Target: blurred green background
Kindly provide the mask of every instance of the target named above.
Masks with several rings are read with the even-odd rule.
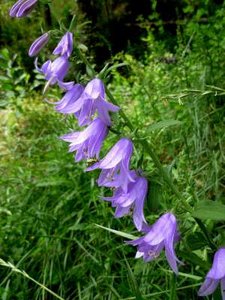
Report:
[[[99,228],[95,224],[137,235],[130,216],[119,219],[113,219],[113,209],[99,197],[106,192],[95,185],[98,172],[84,173],[85,163],[74,163],[73,155],[68,153],[68,146],[57,138],[77,126],[74,117],[65,117],[55,112],[54,107],[43,100],[56,101],[62,96],[55,86],[43,97],[42,92],[44,84],[42,76],[33,70],[33,59],[28,57],[27,52],[32,41],[44,31],[57,28],[64,31],[76,15],[73,31],[76,42],[87,47],[86,55],[98,73],[107,62],[111,65],[124,62],[124,67],[112,70],[107,78],[108,87],[135,126],[147,140],[151,141],[164,166],[170,171],[177,187],[185,199],[193,198],[197,201],[210,200],[225,204],[224,189],[224,154],[225,36],[225,5],[223,1],[165,1],[111,1],[79,1],[69,0],[41,1],[28,18],[12,19],[7,14],[14,1],[0,1],[0,153],[1,157],[0,172],[0,258],[12,263],[66,300],[80,299],[198,299],[197,291],[210,265],[213,253],[207,247],[203,236],[193,220],[182,213],[178,215],[180,229],[183,234],[182,241],[176,248],[178,256],[185,263],[180,268],[180,276],[176,278],[170,271],[163,253],[156,261],[146,264],[140,260],[134,260],[135,249],[123,243],[126,239]],[[171,209],[176,202],[174,195],[164,184],[147,153],[140,155],[143,150],[135,141],[135,154],[132,161],[133,168],[141,164],[149,180],[149,192],[145,213],[150,224],[156,220],[159,214]],[[6,268],[0,267],[0,299],[54,299],[56,298],[22,276]],[[68,79],[86,83],[88,79],[85,67],[74,54]],[[207,220],[205,224],[215,243],[224,238],[224,223]],[[58,34],[40,54],[40,61],[44,61],[51,57]],[[107,151],[119,137],[111,132],[104,145],[103,154]],[[118,116],[114,116],[115,127],[121,130]],[[218,290],[211,299],[222,299]],[[121,135],[127,136],[131,135],[125,128]]]

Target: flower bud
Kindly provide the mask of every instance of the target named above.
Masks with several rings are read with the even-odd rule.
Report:
[[[70,32],[66,32],[66,34],[62,37],[60,41],[54,50],[53,53],[55,55],[65,56],[67,58],[71,55],[73,48],[73,34]]]
[[[33,9],[36,4],[38,0],[18,0],[12,7],[10,10],[9,14],[11,17],[15,17],[19,18],[27,16]]]
[[[42,35],[34,41],[30,47],[28,54],[31,57],[36,56],[47,43],[48,43],[49,39],[49,34],[47,33],[45,33]]]

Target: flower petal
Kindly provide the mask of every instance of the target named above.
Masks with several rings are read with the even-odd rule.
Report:
[[[172,238],[174,230],[175,227],[176,229],[176,219],[174,215],[170,213],[167,213],[162,216],[152,225],[151,229],[147,235],[145,236],[145,240],[148,244],[153,246],[158,244],[162,242],[163,240]]]
[[[225,300],[225,276],[222,280],[221,278],[221,289],[222,299]]]
[[[211,279],[213,278],[207,278],[206,276],[206,278],[199,290],[198,293],[199,296],[206,296],[213,293],[217,287],[217,286],[219,282],[219,280]]]
[[[220,248],[215,254],[214,256],[213,263],[212,267],[206,276],[214,279],[223,279],[221,278],[225,277],[225,248]]]

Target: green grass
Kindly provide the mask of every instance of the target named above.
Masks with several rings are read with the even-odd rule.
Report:
[[[0,198],[0,259],[0,296],[2,300],[15,299],[21,300],[26,299],[48,300],[56,298],[46,288],[51,290],[65,300],[114,299],[126,300],[137,299],[171,300],[176,299],[197,299],[197,290],[210,266],[213,253],[200,229],[190,214],[185,212],[170,189],[164,183],[147,152],[140,144],[133,133],[121,124],[118,116],[114,116],[114,129],[120,131],[120,135],[134,138],[135,149],[131,164],[135,168],[142,168],[149,181],[149,193],[145,212],[149,223],[153,223],[159,215],[172,208],[176,211],[182,239],[176,248],[178,256],[184,263],[180,268],[180,275],[176,278],[170,270],[163,254],[156,260],[147,264],[134,258],[136,249],[125,244],[126,234],[138,236],[129,216],[119,219],[113,219],[113,210],[109,204],[99,198],[106,190],[98,188],[95,183],[99,172],[84,173],[85,163],[74,163],[73,154],[68,154],[68,145],[57,138],[76,126],[73,117],[66,118],[56,113],[51,105],[44,102],[41,95],[35,94],[21,101],[10,99],[8,107],[0,112],[0,153],[1,157]],[[170,54],[163,42],[157,42],[150,33],[146,39],[146,53],[144,61],[138,61],[129,55],[121,54],[114,60],[124,62],[128,65],[119,71],[112,70],[112,79],[109,85],[110,90],[137,129],[141,137],[149,141],[183,197],[193,206],[203,200],[210,200],[225,204],[224,189],[224,105],[224,61],[223,40],[218,33],[221,27],[210,27],[216,37],[207,44],[207,52],[204,47],[205,37],[210,36],[209,29],[200,24],[196,30],[194,22],[187,26],[183,34],[178,35],[177,48]],[[215,222],[207,219],[204,223],[211,240],[218,247],[224,242],[224,222]],[[119,137],[111,131],[102,152],[106,152]],[[186,48],[193,29],[196,32],[192,40],[191,49]],[[165,61],[165,57],[175,56],[176,60],[169,64]],[[222,22],[220,13],[216,13],[217,25]],[[213,296],[215,300],[220,299],[219,291]],[[214,47],[219,43],[221,47]]]

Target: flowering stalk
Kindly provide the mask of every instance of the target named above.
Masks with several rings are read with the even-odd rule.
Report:
[[[171,178],[167,172],[166,172],[161,163],[158,157],[152,149],[153,149],[152,145],[148,142],[140,137],[136,131],[136,136],[137,140],[141,143],[143,147],[148,153],[152,159],[156,167],[157,167],[161,174],[164,180],[176,196],[179,201],[180,201],[187,212],[191,213],[194,209],[184,200],[182,195],[175,186]],[[213,251],[217,248],[216,247],[210,238],[206,228],[204,224],[200,219],[194,218],[194,219],[203,233],[206,241],[210,247]],[[119,113],[120,113],[122,118],[123,118],[130,130],[134,132],[136,130],[135,129],[130,121],[122,109],[120,109]],[[106,93],[109,98],[111,102],[117,105],[117,102],[113,96],[107,88],[106,89]]]
[[[183,198],[179,191],[177,190],[168,174],[167,173],[164,169],[159,159],[155,153],[152,149],[153,148],[150,144],[150,143],[145,140],[141,139],[141,138],[136,131],[136,136],[137,140],[139,140],[143,147],[148,152],[152,159],[155,165],[159,170],[165,181],[177,197],[182,203],[185,208],[188,212],[192,212],[192,208]],[[124,121],[128,128],[134,133],[135,129],[133,125],[122,109],[121,108],[119,112]],[[94,75],[95,72],[91,65],[88,61],[85,56],[82,55],[81,51],[78,49],[77,53],[83,61],[88,67]],[[106,86],[105,89],[107,95],[110,100],[114,105],[119,106],[116,100]]]
[[[163,167],[158,157],[153,150],[153,148],[151,144],[147,141],[139,136],[133,125],[127,116],[124,112],[122,108],[120,108],[119,112],[121,116],[125,122],[126,126],[130,129],[131,132],[135,132],[136,138],[142,145],[145,150],[146,151],[147,151],[156,167],[159,171],[164,180],[172,191],[183,206],[186,211],[190,213],[194,210],[193,209],[191,205],[184,199],[182,195],[175,186],[171,178],[164,168]],[[194,219],[203,233],[206,241],[210,247],[213,251],[217,248],[216,247],[210,238],[206,228],[204,224],[200,219],[194,218]],[[88,68],[92,76],[94,77],[95,71],[92,66],[87,59],[78,48],[75,48],[77,54],[83,62]],[[106,94],[110,100],[114,105],[118,106],[118,104],[116,100],[111,93],[107,87],[105,87],[105,90]]]

